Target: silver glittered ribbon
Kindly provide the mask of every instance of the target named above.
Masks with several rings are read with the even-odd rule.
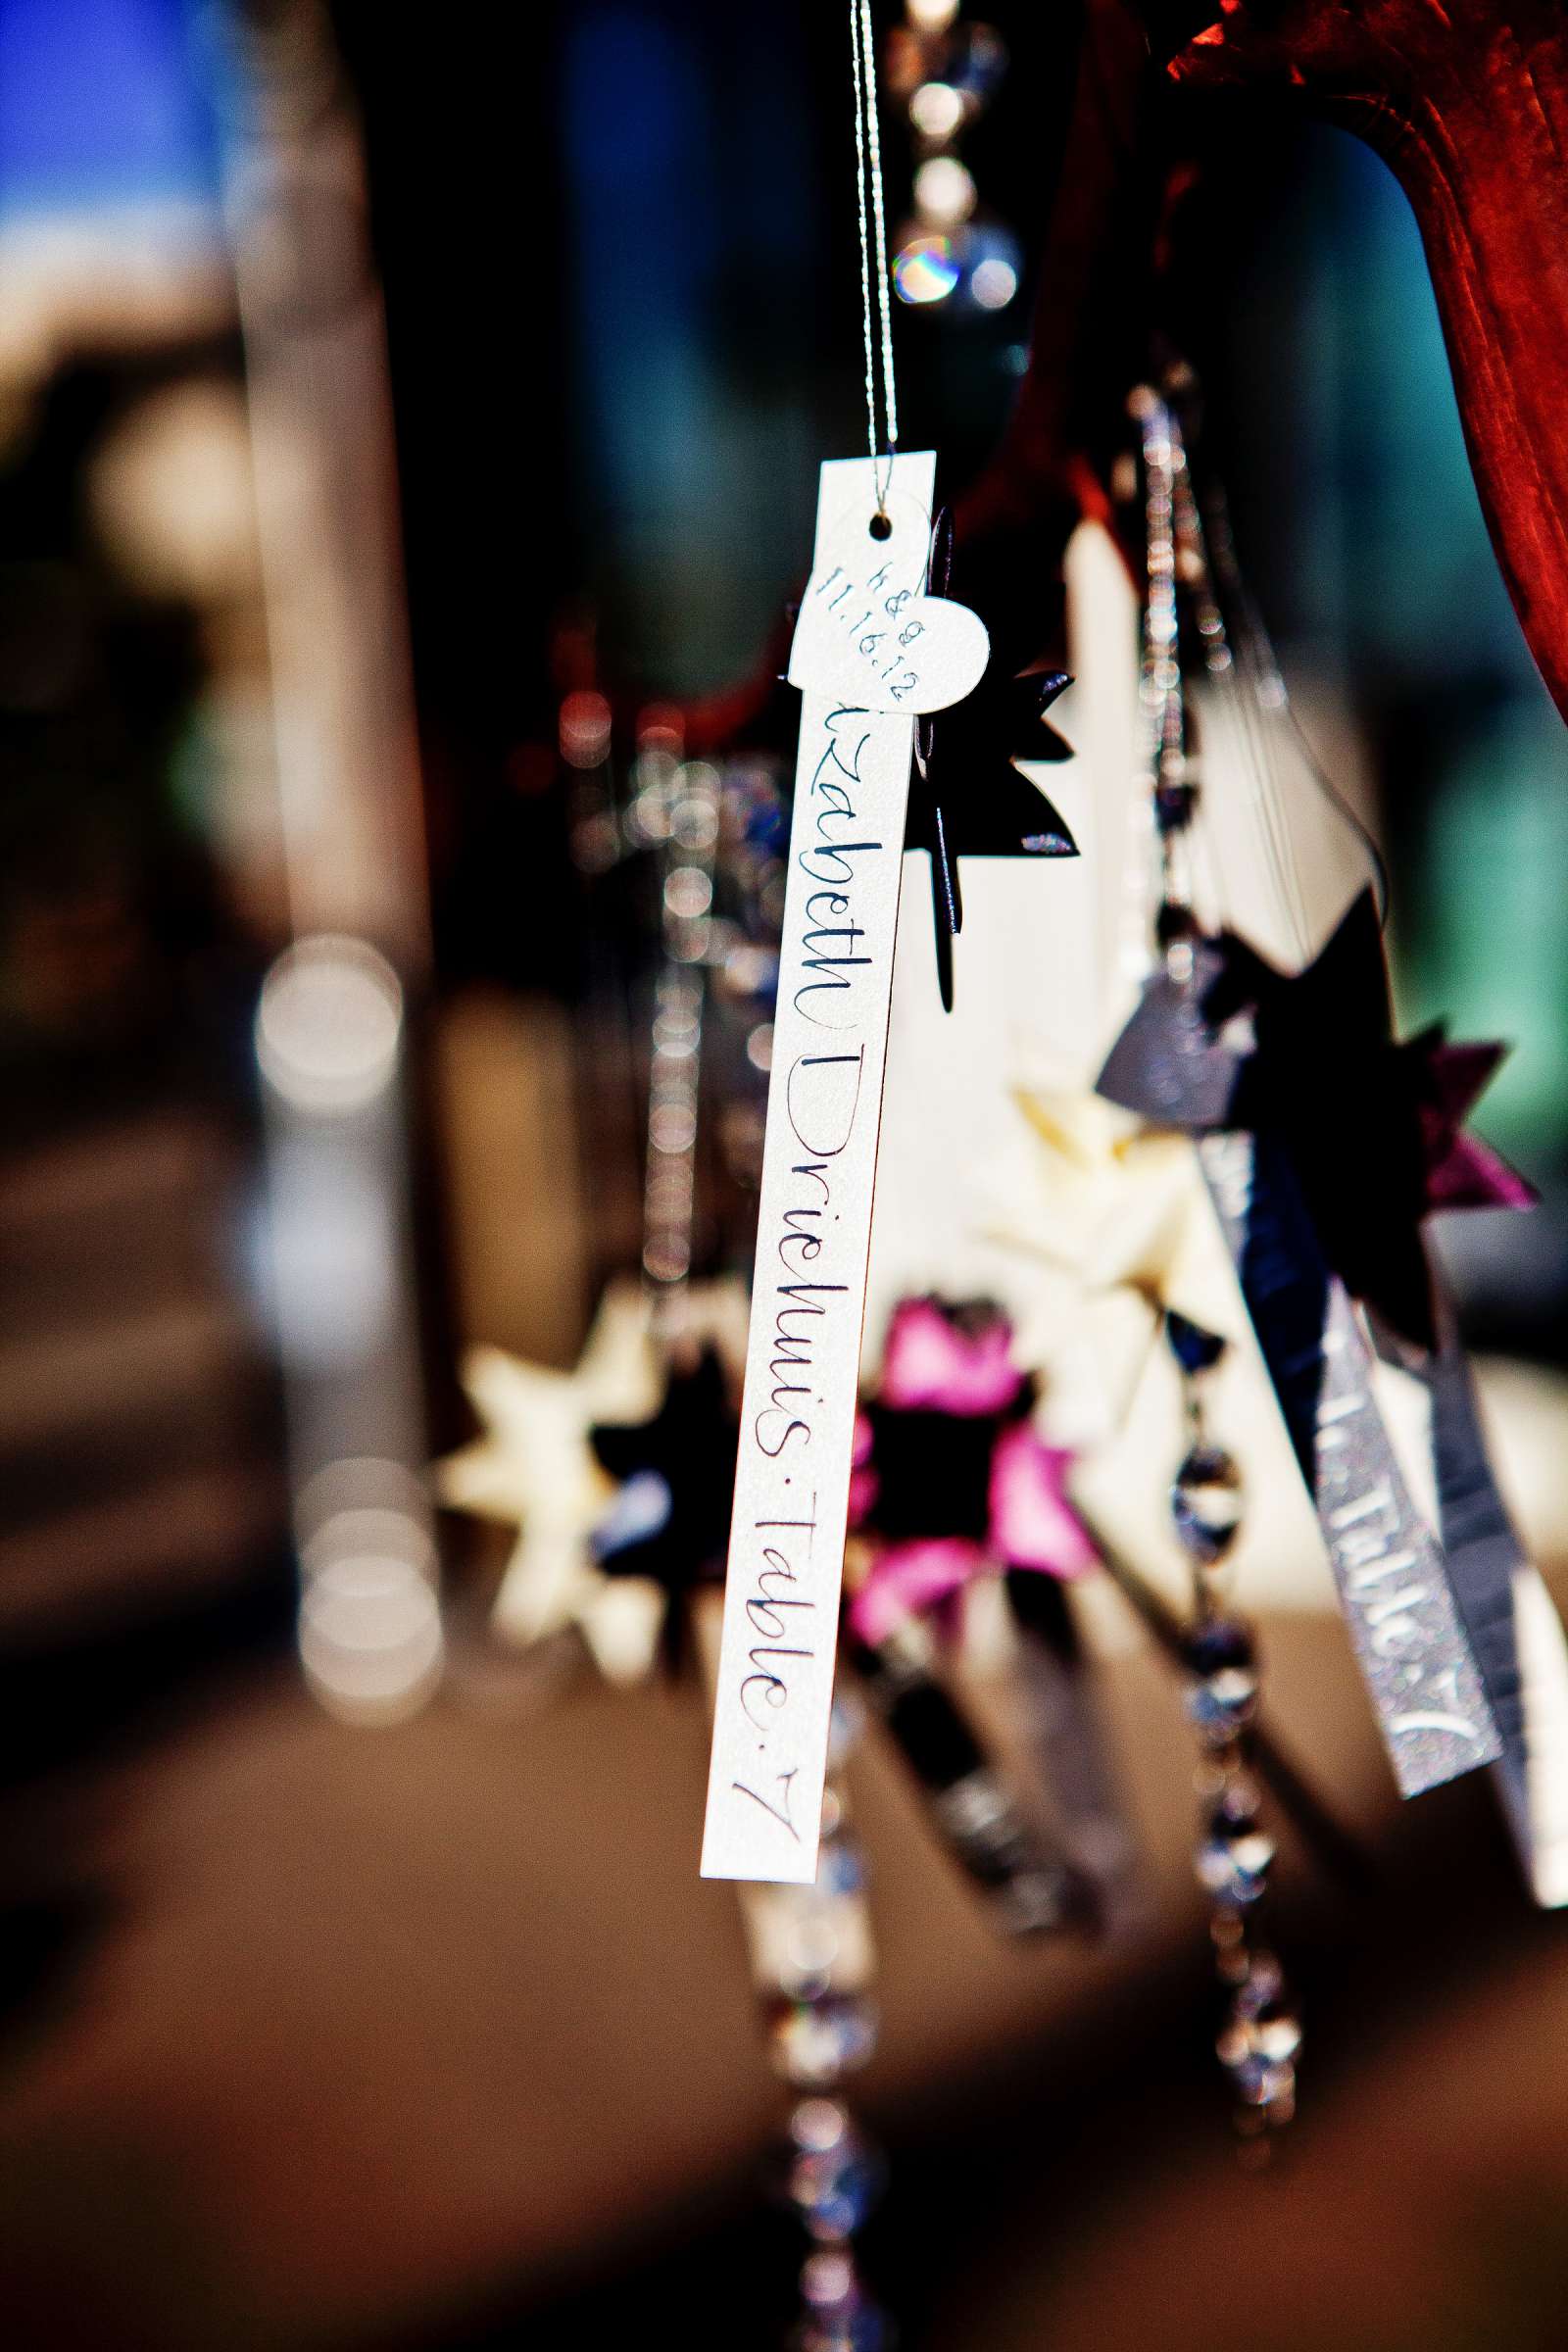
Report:
[[[1503,1750],[1492,1773],[1501,1808],[1536,1900],[1552,1908],[1568,1902],[1568,1647],[1551,1598],[1521,1542],[1496,1482],[1481,1423],[1473,1375],[1450,1325],[1421,1372],[1431,1398],[1431,1440],[1442,1538],[1457,1608],[1471,1642],[1501,1738]]]
[[[1019,1732],[1059,1828],[1067,1854],[1091,1888],[1101,1924],[1112,1936],[1131,1928],[1142,1914],[1141,1860],[1136,1834],[1111,1755],[1107,1730],[1097,1701],[1096,1679],[1085,1658],[1060,1586],[1054,1578],[1016,1570],[1007,1577],[1016,1642],[1015,1696]]]
[[[986,1900],[994,1918],[1009,1934],[1025,1936],[1092,1926],[1100,1914],[1092,1880],[1076,1860],[1055,1849],[1022,1809],[957,1702],[934,1669],[934,1642],[928,1630],[913,1619],[876,1643],[856,1642],[851,1652],[864,1687],[919,1787],[927,1815],[947,1851]]]
[[[1401,1794],[1410,1796],[1502,1757],[1504,1743],[1441,1545],[1412,1499],[1375,1395],[1375,1353],[1360,1312],[1325,1262],[1294,1171],[1279,1147],[1243,1132],[1226,1132],[1198,1139],[1198,1157],[1235,1265],[1265,1362],[1312,1495],[1355,1654]]]

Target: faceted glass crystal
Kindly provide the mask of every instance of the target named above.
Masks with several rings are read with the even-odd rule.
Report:
[[[887,44],[885,67],[889,87],[907,103],[925,87],[936,85],[952,90],[959,104],[948,133],[980,112],[994,95],[1006,71],[1007,53],[1000,34],[990,24],[965,23],[926,28],[905,24],[894,28]],[[930,126],[916,111],[916,127],[928,132]]]
[[[874,2005],[863,1996],[827,1994],[817,1999],[784,1999],[773,2004],[768,2023],[769,2047],[775,2068],[788,2081],[805,2087],[830,2084],[867,2060],[874,2044],[877,2019]]]
[[[796,2146],[789,2169],[787,2186],[789,2198],[809,2237],[825,2244],[839,2244],[854,2235],[865,2223],[879,2198],[885,2180],[885,2166],[879,2153],[859,2136],[845,2117],[841,2131],[823,2146]]]
[[[833,2311],[811,2312],[800,2322],[792,2337],[792,2352],[888,2352],[894,2340],[886,2318],[876,2305],[862,2296]]]
[[[1155,787],[1154,804],[1156,823],[1161,834],[1168,834],[1185,829],[1192,819],[1198,787],[1190,778],[1161,780]]]
[[[842,1896],[858,1893],[864,1888],[866,1877],[864,1864],[859,1848],[850,1840],[826,1836],[821,1849],[816,1886],[823,1894]]]
[[[1214,1617],[1195,1628],[1187,1637],[1187,1662],[1194,1679],[1189,1685],[1186,1703],[1190,1719],[1212,1744],[1222,1745],[1248,1727],[1255,1710],[1258,1687],[1251,1637],[1247,1625],[1236,1619]]]
[[[941,305],[972,317],[1004,310],[1017,293],[1022,270],[1022,252],[1014,235],[1003,222],[989,218],[940,223],[919,215],[898,233],[893,262],[893,284],[902,302],[926,309]]]
[[[891,2352],[893,2334],[884,2315],[866,2294],[848,2251],[836,2247],[811,2254],[801,2273],[802,2316],[790,2339],[791,2352]]]
[[[1275,2110],[1270,2120],[1283,2121],[1295,2103],[1295,2060],[1301,2043],[1300,2021],[1288,2000],[1279,1964],[1272,1954],[1262,1949],[1250,1954],[1247,1974],[1238,1987],[1215,2048],[1243,2104],[1255,2110]]]
[[[1250,1814],[1236,1814],[1223,1801],[1213,1809],[1195,1860],[1200,1883],[1216,1898],[1237,1906],[1249,1906],[1261,1895],[1276,1850],[1274,1841]]]
[[[1191,1449],[1178,1468],[1172,1490],[1171,1504],[1177,1536],[1190,1555],[1203,1565],[1212,1565],[1228,1551],[1238,1533],[1242,1509],[1241,1478],[1233,1458],[1221,1448],[1201,1443]]]
[[[1247,2106],[1267,2107],[1293,2094],[1295,2085],[1294,2071],[1289,2065],[1274,2065],[1256,2053],[1250,2053],[1227,2069],[1238,2096]]]

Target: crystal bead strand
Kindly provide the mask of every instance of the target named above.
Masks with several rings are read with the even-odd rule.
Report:
[[[1156,942],[1174,979],[1190,978],[1196,926],[1183,843],[1197,801],[1198,787],[1182,681],[1176,529],[1177,430],[1169,407],[1152,388],[1140,385],[1128,403],[1141,433],[1144,482],[1147,587],[1144,612],[1141,686],[1144,771],[1150,782],[1160,856],[1161,895],[1155,920]]]
[[[741,1889],[773,2066],[795,2093],[783,2165],[783,2192],[808,2240],[792,2352],[885,2352],[892,2339],[885,2317],[864,2289],[854,2241],[879,2199],[886,2172],[882,2154],[859,2129],[843,2098],[844,2082],[873,2054],[878,2019],[871,1988],[875,1964],[862,1853],[849,1820],[839,1774],[859,1728],[849,1707],[835,1705],[817,1879],[808,1886],[755,1885]]]
[[[704,965],[709,950],[719,808],[719,776],[710,765],[666,760],[662,795],[657,802],[646,784],[642,797],[651,803],[660,842],[660,879],[662,956],[656,983],[652,1034],[644,1201],[643,1271],[667,1307],[678,1301],[692,1267],[705,991]]]
[[[887,87],[906,105],[914,151],[911,217],[894,237],[893,283],[902,302],[932,315],[974,319],[1005,311],[1018,292],[1024,261],[1014,232],[982,205],[974,177],[958,153],[962,137],[992,103],[1006,74],[1007,51],[995,26],[960,21],[959,0],[905,0],[906,22],[889,29],[885,53]]]
[[[1216,2048],[1236,2097],[1238,2130],[1260,2157],[1270,2133],[1294,2113],[1300,2027],[1287,1997],[1280,1962],[1255,1936],[1253,1921],[1275,1855],[1252,1752],[1258,1683],[1252,1629],[1225,1601],[1226,1565],[1242,1522],[1242,1486],[1236,1462],[1207,1435],[1203,1379],[1223,1352],[1224,1341],[1171,1312],[1165,1330],[1183,1379],[1189,1440],[1170,1491],[1174,1531],[1192,1568],[1194,1607],[1184,1645],[1188,1677],[1188,1711],[1201,1744],[1197,1786],[1203,1816],[1196,1871],[1212,1903],[1211,1932],[1218,1974],[1229,1997]],[[1141,432],[1147,558],[1142,681],[1145,767],[1160,848],[1161,893],[1154,933],[1168,975],[1184,991],[1196,982],[1199,925],[1193,908],[1189,836],[1200,790],[1195,714],[1186,686],[1181,630],[1184,596],[1204,670],[1212,678],[1228,677],[1234,662],[1212,582],[1181,427],[1164,394],[1147,385],[1136,388],[1128,405]]]
[[[1194,1612],[1186,1642],[1189,1715],[1200,1740],[1197,1785],[1203,1824],[1195,1859],[1198,1879],[1212,1902],[1211,1929],[1217,1971],[1229,1999],[1216,2049],[1237,2100],[1237,2127],[1245,2141],[1263,2153],[1268,2132],[1290,2121],[1295,2106],[1297,2054],[1302,2037],[1276,1956],[1255,1937],[1253,1921],[1275,1855],[1275,1841],[1262,1817],[1262,1790],[1252,1763],[1252,1734],[1258,1688],[1255,1647],[1249,1624],[1224,1603],[1224,1567],[1242,1523],[1242,1483],[1232,1455],[1211,1441],[1205,1425],[1203,1379],[1222,1353],[1224,1342],[1176,1314],[1167,1314],[1165,1330],[1183,1378],[1190,1443],[1173,1480],[1171,1505],[1174,1528],[1193,1572]]]

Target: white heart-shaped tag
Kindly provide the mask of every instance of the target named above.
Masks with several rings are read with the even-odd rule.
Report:
[[[887,500],[886,518],[891,527],[879,538],[871,530],[874,514],[858,496],[818,539],[817,560],[801,607],[790,654],[788,679],[797,687],[841,698],[858,709],[913,715],[946,709],[974,691],[990,658],[988,634],[978,615],[966,607],[925,594],[930,547],[930,518],[914,500],[894,491]]]

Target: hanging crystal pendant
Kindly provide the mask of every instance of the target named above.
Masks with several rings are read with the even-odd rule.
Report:
[[[894,238],[891,277],[901,301],[915,308],[975,319],[1006,309],[1018,292],[1023,267],[1022,249],[1010,227],[980,207],[974,177],[956,152],[956,143],[993,99],[1006,72],[1006,48],[993,26],[956,23],[956,0],[915,0],[908,23],[890,31],[886,55],[889,85],[906,104],[915,149],[912,215]]]
[[[1171,1483],[1170,1503],[1174,1532],[1192,1566],[1196,1607],[1182,1643],[1189,1676],[1186,1708],[1201,1742],[1200,1835],[1194,1857],[1198,1881],[1210,1899],[1210,1934],[1227,2011],[1215,2047],[1235,2094],[1237,2126],[1252,2161],[1267,2156],[1267,2133],[1293,2114],[1298,2024],[1286,2003],[1278,1962],[1251,1941],[1253,1917],[1275,1862],[1276,1841],[1260,1818],[1263,1794],[1252,1768],[1258,1675],[1251,1629],[1222,1606],[1223,1562],[1240,1533],[1244,1492],[1236,1460],[1206,1436],[1206,1381],[1225,1350],[1221,1337],[1168,1310],[1164,1333],[1181,1374],[1190,1443]],[[1166,969],[1159,985],[1196,1015],[1202,948],[1181,847],[1198,790],[1177,601],[1178,582],[1194,585],[1177,513],[1179,438],[1164,401],[1143,387],[1129,404],[1142,425],[1148,588],[1144,628],[1144,698],[1149,716],[1146,750],[1153,817],[1161,848],[1162,885],[1153,941]],[[1205,644],[1213,640],[1218,624],[1205,604],[1198,618]]]
[[[887,2170],[881,2152],[857,2127],[839,2093],[844,2080],[871,2057],[879,2020],[870,1987],[875,1969],[862,1858],[836,1777],[829,1778],[823,1796],[818,1873],[811,1886],[748,1886],[746,1911],[771,2061],[796,2094],[777,2184],[812,2248],[800,2273],[800,2314],[789,2340],[793,2352],[889,2352],[891,2337],[885,2318],[861,2285],[851,2244],[880,2198]],[[836,1776],[858,1732],[859,1711],[834,1703],[828,1770]]]

